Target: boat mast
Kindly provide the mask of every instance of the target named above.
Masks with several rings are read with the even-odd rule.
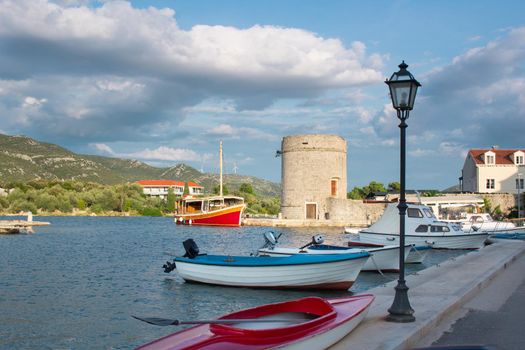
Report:
[[[220,158],[220,181],[219,194],[222,198],[223,194],[223,162],[222,143],[222,139],[220,142],[220,150],[219,154]]]

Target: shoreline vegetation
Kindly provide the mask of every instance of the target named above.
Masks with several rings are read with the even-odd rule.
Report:
[[[144,195],[141,185],[130,183],[114,185],[106,185],[90,182],[84,182],[71,180],[61,181],[55,181],[36,180],[25,182],[13,182],[2,184],[0,186],[4,191],[0,196],[0,216],[25,216],[29,212],[37,216],[165,216],[169,217],[174,215],[177,198],[171,189],[165,199]],[[225,186],[224,192],[244,197],[247,205],[246,213],[250,215],[278,215],[281,200],[277,197],[265,197],[257,195],[250,184],[243,183],[238,188],[231,191]]]

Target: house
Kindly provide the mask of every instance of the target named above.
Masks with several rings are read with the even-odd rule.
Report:
[[[183,195],[185,183],[181,181],[171,180],[141,180],[136,182],[138,184],[142,187],[145,195],[153,196],[157,196],[163,199],[167,197],[169,188],[173,188],[175,196],[181,196]]]
[[[197,184],[194,182],[190,181],[188,182],[189,194],[192,195],[203,195],[204,193],[204,187]]]
[[[494,147],[490,149],[471,149],[468,153],[464,163],[460,180],[460,184],[462,192],[487,193],[511,193],[516,194],[524,190],[525,165],[524,161],[525,155],[525,149],[499,149]]]
[[[173,188],[175,195],[179,197],[183,197],[184,191],[185,183],[181,181],[173,180],[140,180],[135,183],[143,187],[144,194],[151,196],[157,196],[162,199],[166,198],[168,194],[169,188]],[[189,195],[202,195],[204,192],[204,187],[197,184],[195,182],[189,181],[188,183]]]

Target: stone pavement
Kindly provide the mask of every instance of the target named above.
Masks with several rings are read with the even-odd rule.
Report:
[[[457,344],[461,343],[494,344],[488,341],[498,335],[491,336],[493,322],[488,318],[483,319],[475,312],[492,312],[502,317],[497,320],[506,319],[505,302],[511,296],[508,302],[512,303],[515,296],[517,305],[524,300],[517,287],[522,285],[525,272],[525,242],[512,240],[500,240],[478,251],[474,251],[421,271],[415,275],[410,275],[406,278],[409,289],[409,300],[415,312],[416,321],[412,323],[391,323],[384,320],[393,301],[395,281],[366,292],[377,296],[365,320],[352,332],[330,349],[392,350],[411,349],[430,345],[434,342],[438,344]],[[469,334],[472,338],[459,342],[463,336],[463,329],[454,328],[450,334],[453,338],[447,339],[448,333],[442,336],[454,322],[466,315],[466,325],[470,325],[471,318],[480,320],[488,327],[477,330],[465,329],[464,334]],[[525,330],[514,335],[517,343],[522,339],[525,347]],[[514,323],[524,324],[516,320],[523,317],[521,312],[517,310]],[[514,304],[509,304],[509,308],[514,308]],[[487,336],[481,339],[481,333]]]
[[[462,308],[466,315],[455,322],[433,345],[442,345],[482,344],[491,349],[504,350],[518,350],[525,349],[525,256],[521,256],[514,262],[487,287]]]

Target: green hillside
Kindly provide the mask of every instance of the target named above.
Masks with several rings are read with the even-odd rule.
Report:
[[[171,179],[185,181],[194,181],[204,186],[207,192],[212,192],[213,188],[219,184],[219,175],[203,173],[185,164],[180,164],[167,168],[157,168],[136,160],[123,159],[90,155],[83,155],[74,153],[57,145],[37,141],[25,136],[12,136],[0,134],[0,185],[12,182],[21,182],[33,180],[74,180],[104,184],[116,184],[136,181],[143,179]],[[280,196],[280,185],[269,181],[250,176],[227,174],[224,177],[225,186],[231,189],[236,189],[243,183],[251,184],[255,192],[262,196]]]

